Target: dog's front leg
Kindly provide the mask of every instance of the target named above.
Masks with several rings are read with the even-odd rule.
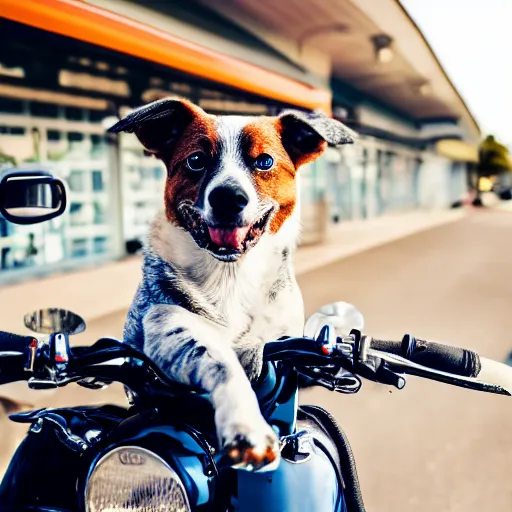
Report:
[[[224,448],[225,453],[232,463],[255,468],[264,466],[274,461],[279,455],[278,440],[274,432],[262,417],[257,400],[246,375],[227,339],[227,333],[225,328],[179,306],[157,305],[151,308],[144,319],[144,352],[173,380],[202,390],[208,394],[215,408],[215,422],[219,441]]]

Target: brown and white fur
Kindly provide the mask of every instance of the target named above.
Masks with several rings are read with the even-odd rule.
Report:
[[[232,461],[243,466],[257,468],[276,460],[279,455],[277,436],[262,417],[251,383],[261,374],[263,345],[284,335],[301,335],[304,324],[303,301],[293,273],[292,258],[299,234],[298,173],[300,166],[317,158],[327,146],[352,142],[352,132],[342,124],[322,114],[289,110],[276,117],[212,116],[186,100],[168,98],[141,107],[110,129],[114,132],[134,132],[145,148],[163,161],[168,170],[164,196],[164,211],[153,221],[145,254],[142,280],[129,313],[125,327],[125,341],[142,348],[170,378],[208,394],[215,409],[215,420],[219,441]]]

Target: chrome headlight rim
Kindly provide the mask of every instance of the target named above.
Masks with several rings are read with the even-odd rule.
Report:
[[[186,488],[180,476],[163,458],[153,451],[142,446],[132,444],[117,446],[105,452],[98,458],[89,471],[85,484],[84,493],[85,512],[120,512],[125,511],[136,512],[140,506],[129,501],[142,499],[151,485],[154,488],[160,486],[157,492],[163,490],[164,497],[157,497],[164,500],[168,497],[175,498],[174,501],[160,501],[154,505],[154,512],[192,512]],[[109,501],[102,495],[97,495],[98,485],[113,484],[111,477],[117,478],[115,473],[101,474],[113,469],[106,467],[109,462],[117,464],[117,469],[131,468],[141,469],[148,460],[152,466],[153,474],[148,474],[145,479],[140,471],[127,477],[133,479],[124,484],[117,482],[121,487],[114,485],[115,492],[119,497],[112,497],[112,504],[106,508],[96,503]],[[146,503],[141,510],[151,510]],[[122,500],[120,495],[124,489],[126,495]],[[106,478],[104,482],[97,482],[102,478]],[[154,495],[151,495],[150,500],[154,502]]]

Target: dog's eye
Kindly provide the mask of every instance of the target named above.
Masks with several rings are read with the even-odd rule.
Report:
[[[264,171],[271,169],[274,163],[274,159],[269,154],[263,153],[262,153],[254,159],[254,167],[259,170]]]
[[[194,172],[201,172],[205,170],[207,163],[207,158],[205,154],[200,152],[197,152],[187,157],[186,162],[188,169]]]

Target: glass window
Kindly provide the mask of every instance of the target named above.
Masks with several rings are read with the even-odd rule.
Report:
[[[71,251],[71,256],[77,258],[86,256],[88,252],[87,247],[87,239],[83,238],[79,238],[81,239],[76,239],[71,241],[71,246],[70,253]]]
[[[31,102],[29,107],[30,113],[34,116],[38,117],[53,118],[57,118],[59,113],[58,105],[47,103]]]
[[[47,134],[48,141],[59,141],[61,137],[61,132],[57,130],[49,130],[48,129]]]
[[[92,187],[95,192],[103,191],[104,187],[103,180],[103,175],[102,171],[96,170],[92,172]]]
[[[69,120],[76,121],[80,121],[84,119],[84,114],[83,109],[75,107],[65,107],[65,118]]]
[[[94,224],[104,224],[106,221],[106,211],[105,207],[102,203],[98,202],[94,202],[93,206],[94,210]]]
[[[153,168],[154,178],[156,181],[160,181],[163,179],[164,169],[163,167],[159,166],[160,167],[155,167]]]
[[[69,208],[70,224],[72,226],[82,225],[85,224],[83,217],[83,203],[71,203]]]
[[[16,127],[0,126],[0,134],[20,135],[24,135],[26,130],[22,127]]]
[[[75,142],[82,141],[84,138],[84,134],[79,132],[69,132],[67,135],[68,140],[71,142]]]
[[[86,188],[85,181],[85,176],[84,171],[78,170],[72,170],[67,180],[70,190],[76,192],[84,192]]]
[[[93,240],[93,251],[96,253],[102,253],[107,252],[108,248],[108,244],[107,243],[108,241],[106,237],[95,237]]]
[[[105,139],[104,138],[103,136],[95,134],[92,134],[91,137],[91,141],[94,146],[99,145],[103,143]]]
[[[0,126],[0,134],[20,135],[24,135],[26,131],[27,130],[23,127],[18,127]]]
[[[102,110],[90,110],[89,113],[89,120],[96,123],[100,122],[109,115],[109,113]]]
[[[0,98],[0,112],[12,114],[22,114],[24,111],[24,105],[22,100],[13,99],[7,98]]]

